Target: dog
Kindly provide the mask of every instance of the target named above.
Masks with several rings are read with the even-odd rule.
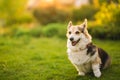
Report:
[[[92,72],[93,72],[94,76],[98,78],[101,76],[101,70],[104,69],[105,69],[110,66],[111,62],[111,59],[109,55],[102,49],[95,46],[92,42],[92,38],[90,34],[88,33],[87,26],[87,19],[85,19],[83,23],[79,25],[73,25],[71,20],[69,23],[67,29],[67,33],[66,35],[68,39],[67,40],[67,48],[68,58],[75,67],[77,69],[78,73],[78,75],[83,76],[87,73]]]

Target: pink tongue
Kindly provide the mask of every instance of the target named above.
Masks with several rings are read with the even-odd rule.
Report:
[[[73,41],[72,44],[72,46],[75,46],[76,45],[76,41]]]

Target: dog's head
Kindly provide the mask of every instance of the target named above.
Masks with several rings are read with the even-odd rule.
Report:
[[[72,46],[75,46],[79,41],[87,39],[91,41],[91,37],[88,33],[87,26],[87,19],[85,19],[85,21],[80,25],[73,25],[71,21],[69,22],[67,30],[67,34],[66,34],[69,41],[71,42]]]

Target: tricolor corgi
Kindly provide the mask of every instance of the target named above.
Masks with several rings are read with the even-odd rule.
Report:
[[[88,33],[87,26],[87,19],[85,19],[85,21],[80,25],[73,25],[71,21],[69,23],[67,29],[67,33],[66,35],[68,39],[67,40],[67,49],[68,57],[72,64],[74,65],[78,72],[78,75],[83,76],[87,73],[89,72],[93,72],[95,77],[100,77],[101,75],[101,69],[105,69],[106,68],[110,65],[111,61],[111,60],[108,54],[102,49],[95,46],[92,42],[92,38],[90,34]]]

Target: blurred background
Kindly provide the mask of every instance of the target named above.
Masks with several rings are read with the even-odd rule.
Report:
[[[86,17],[88,20],[88,27],[89,31],[92,36],[100,39],[104,39],[119,40],[120,38],[120,0],[0,0],[0,36],[15,37],[27,36],[38,37],[51,37],[56,36],[60,38],[65,38],[67,24],[70,20],[73,21],[74,24],[80,24]]]
[[[120,78],[120,43],[120,0],[0,0],[0,80],[99,80],[96,78],[92,76],[94,75],[88,75],[84,77],[78,77],[77,72],[73,66],[68,59],[68,57],[66,51],[66,29],[69,21],[72,21],[74,25],[75,24],[81,24],[84,20],[86,17],[88,20],[88,29],[93,38],[93,43],[102,48],[107,52],[108,52],[112,59],[112,63],[111,67],[103,72],[102,70],[102,75],[101,80],[119,80]]]

